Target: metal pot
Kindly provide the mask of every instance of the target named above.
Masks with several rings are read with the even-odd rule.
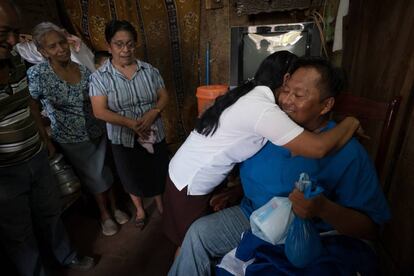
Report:
[[[79,182],[79,181],[78,177],[74,174],[73,170],[69,167],[66,167],[66,169],[59,171],[55,173],[55,176],[58,182],[58,185],[60,185],[73,182]]]
[[[59,188],[61,192],[62,197],[65,196],[72,194],[76,192],[81,189],[81,184],[78,182],[67,182],[69,183],[65,183],[59,186]]]
[[[80,190],[80,182],[78,178],[75,174],[71,166],[66,163],[64,159],[62,154],[56,154],[49,162],[51,170],[55,177],[60,190],[62,196],[68,195]]]
[[[51,166],[52,171],[56,173],[67,168],[70,168],[70,165],[66,164],[66,163],[63,159],[63,155],[61,154],[56,154],[53,158],[49,160],[50,168]]]

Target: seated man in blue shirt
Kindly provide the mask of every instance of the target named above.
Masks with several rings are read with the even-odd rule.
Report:
[[[391,216],[384,196],[379,185],[375,169],[367,153],[356,140],[352,139],[340,150],[320,160],[292,156],[288,150],[268,143],[261,151],[241,165],[240,170],[241,180],[245,196],[239,206],[232,207],[199,219],[188,230],[179,254],[168,275],[210,275],[214,262],[239,244],[241,233],[250,228],[249,219],[251,213],[275,196],[290,196],[294,212],[300,217],[313,219],[316,223],[319,232],[335,230],[339,233],[338,237],[346,239],[332,242],[349,245],[347,249],[339,253],[338,258],[332,258],[317,268],[319,272],[336,267],[338,271],[344,268],[359,271],[368,270],[359,266],[363,262],[355,263],[356,256],[363,250],[369,255],[372,249],[359,239],[374,240],[377,236],[379,227]],[[316,132],[324,131],[335,125],[326,118],[335,103],[334,97],[343,88],[343,81],[337,71],[326,61],[319,59],[299,59],[278,98],[279,105],[293,120],[307,129]],[[325,190],[323,194],[312,199],[305,199],[303,194],[293,187],[301,172],[306,172],[311,178],[316,180]],[[307,273],[313,270],[311,266],[299,271],[292,266],[285,269],[292,273]],[[347,257],[343,258],[344,253]]]

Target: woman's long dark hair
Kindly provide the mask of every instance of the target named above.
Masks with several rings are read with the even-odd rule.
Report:
[[[260,85],[269,87],[273,92],[282,85],[284,76],[288,71],[290,66],[297,58],[295,55],[287,51],[280,51],[272,54],[262,61],[253,79],[246,82],[242,85],[235,88],[229,91],[225,94],[217,98],[213,106],[206,110],[196,124],[195,130],[199,133],[206,136],[213,135],[219,126],[219,120],[222,113],[225,109],[232,105],[241,97],[248,93],[255,87]]]

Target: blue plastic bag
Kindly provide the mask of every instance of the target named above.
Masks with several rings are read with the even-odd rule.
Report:
[[[289,228],[285,244],[285,253],[288,259],[294,266],[302,268],[305,267],[319,257],[322,252],[322,246],[319,233],[315,228],[312,221],[295,216],[293,221]],[[305,198],[311,198],[323,192],[323,188],[313,185],[306,173],[302,173],[299,180],[296,184],[296,186],[300,191],[304,191]]]

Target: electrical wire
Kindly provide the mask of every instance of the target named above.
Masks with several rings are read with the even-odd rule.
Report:
[[[324,33],[325,26],[325,22],[321,14],[314,10],[311,14],[312,18],[316,25],[318,29],[320,35],[321,47],[321,53],[322,55],[322,51],[326,58],[329,59],[329,56],[326,47],[326,41]]]
[[[324,32],[325,28],[325,21],[323,15],[321,15],[318,11],[314,10],[312,10],[310,15],[313,21],[317,27],[320,35],[321,46],[321,54],[323,53],[328,60],[329,58],[329,56],[326,47],[326,41]],[[325,8],[326,0],[324,3],[323,13],[325,12]]]

